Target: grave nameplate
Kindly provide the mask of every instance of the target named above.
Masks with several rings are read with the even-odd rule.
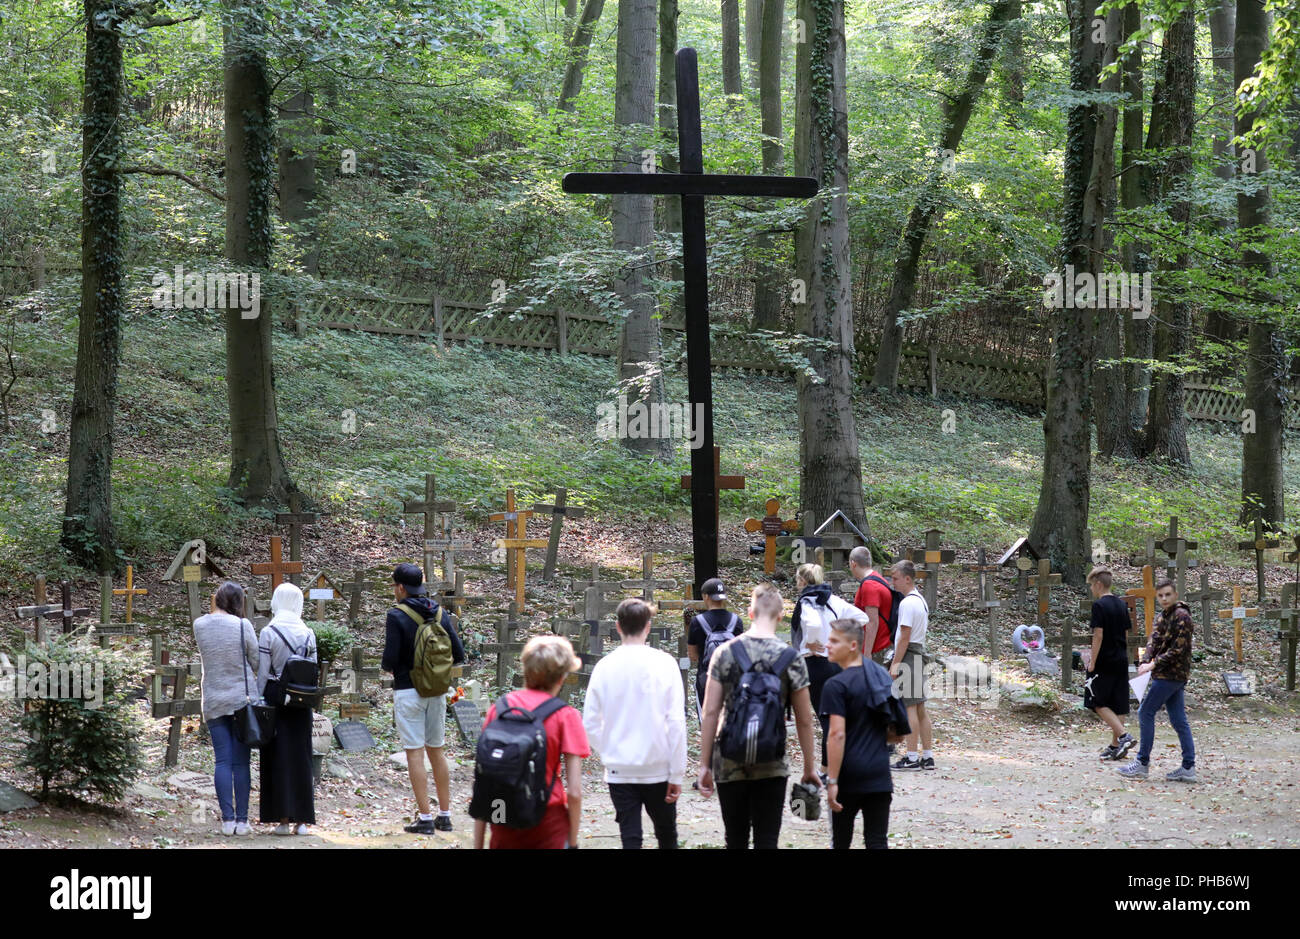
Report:
[[[366,725],[358,721],[344,721],[334,725],[334,736],[342,749],[349,752],[369,750],[377,744]]]
[[[1253,676],[1237,672],[1225,672],[1220,674],[1226,688],[1227,694],[1234,696],[1252,695],[1254,688]]]
[[[477,705],[472,699],[462,698],[451,706],[452,712],[459,730],[464,740],[471,746],[476,744],[481,731],[483,719]]]

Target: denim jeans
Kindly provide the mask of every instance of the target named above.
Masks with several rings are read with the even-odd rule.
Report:
[[[1182,752],[1182,768],[1193,769],[1195,761],[1194,743],[1185,712],[1184,699],[1185,683],[1152,678],[1139,710],[1140,743],[1137,760],[1144,765],[1148,765],[1154,741],[1154,731],[1155,717],[1162,707],[1166,708],[1170,723],[1178,735]]]
[[[250,749],[236,737],[233,714],[207,721],[215,755],[215,787],[223,821],[247,821],[251,786]]]

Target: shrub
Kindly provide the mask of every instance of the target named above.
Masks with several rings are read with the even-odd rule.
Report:
[[[312,622],[308,624],[315,632],[316,638],[318,660],[322,663],[336,660],[352,646],[353,637],[349,630],[343,626],[333,623]]]

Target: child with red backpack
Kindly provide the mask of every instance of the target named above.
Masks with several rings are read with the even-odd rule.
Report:
[[[582,785],[582,760],[591,753],[580,713],[557,697],[568,674],[583,667],[566,637],[546,635],[530,638],[521,655],[526,688],[506,694],[489,709],[476,750],[474,789],[469,813],[475,820],[474,847],[483,849],[489,823],[491,827],[490,849],[576,849],[581,815]]]

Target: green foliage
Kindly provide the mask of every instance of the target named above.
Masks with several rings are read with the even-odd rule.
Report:
[[[42,801],[53,792],[73,796],[98,796],[110,802],[119,802],[141,769],[138,720],[131,712],[126,699],[129,686],[143,679],[143,672],[135,656],[116,650],[102,650],[80,638],[55,637],[44,647],[28,645],[26,653],[28,696],[36,696],[18,722],[28,741],[18,765],[32,772],[40,782]],[[46,676],[38,688],[31,684],[37,675]],[[61,699],[53,696],[59,693],[73,695]]]
[[[322,662],[337,661],[346,652],[350,649],[353,643],[353,634],[344,626],[336,623],[309,621],[307,625],[312,629],[316,636],[317,652],[318,660]]]

